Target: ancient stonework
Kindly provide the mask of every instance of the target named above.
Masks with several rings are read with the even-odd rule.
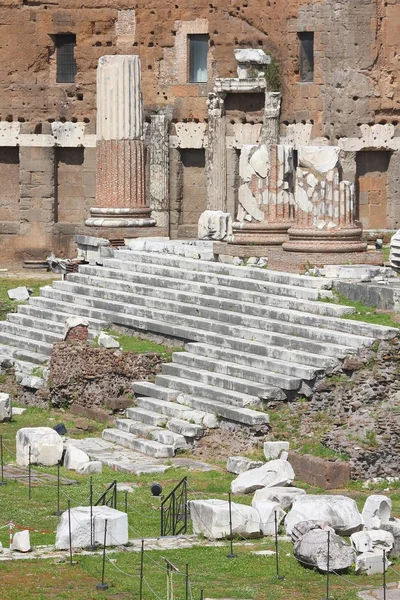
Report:
[[[96,227],[141,227],[155,225],[155,220],[150,217],[151,210],[147,201],[145,184],[146,150],[143,139],[143,104],[141,86],[141,68],[140,59],[136,56],[105,56],[100,59],[97,74],[97,142],[96,147],[97,167],[96,190],[96,207],[91,209],[91,218],[86,221],[86,225]]]

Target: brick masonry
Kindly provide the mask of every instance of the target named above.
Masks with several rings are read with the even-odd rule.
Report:
[[[62,254],[70,253],[72,232],[88,215],[88,207],[94,206],[95,186],[93,162],[96,127],[96,70],[99,57],[109,54],[139,54],[142,65],[142,84],[146,123],[155,112],[166,114],[170,123],[170,147],[178,151],[207,148],[207,95],[213,88],[216,77],[235,77],[234,48],[259,47],[273,54],[279,65],[283,101],[280,123],[281,143],[339,145],[348,157],[345,178],[355,182],[360,195],[359,217],[366,228],[393,229],[400,226],[399,168],[400,158],[400,71],[397,58],[400,5],[394,0],[382,3],[377,0],[284,0],[242,2],[225,0],[212,4],[205,0],[167,5],[157,0],[152,3],[135,3],[131,0],[72,0],[65,9],[65,3],[17,0],[3,0],[0,10],[2,27],[0,77],[0,147],[14,149],[0,157],[0,251],[2,266],[32,258],[42,258],[52,250]],[[174,155],[170,164],[169,223],[163,214],[162,224],[173,236],[193,235],[196,216],[206,202],[206,178],[182,165],[182,157]],[[234,212],[237,159],[236,155],[242,143],[257,143],[263,117],[256,101],[232,95],[227,97],[227,207]],[[56,83],[56,34],[75,33],[77,73],[75,83]],[[208,83],[188,83],[188,34],[208,34],[210,39],[207,65]],[[315,80],[306,84],[299,79],[299,32],[314,31]],[[75,149],[84,156],[80,164],[70,164],[60,149]],[[385,170],[375,169],[382,153],[386,156]],[[361,152],[372,156],[365,166],[356,155]],[[184,199],[178,194],[184,185]]]

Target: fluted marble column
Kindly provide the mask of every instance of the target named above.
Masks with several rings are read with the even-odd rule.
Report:
[[[295,223],[289,230],[289,240],[283,244],[284,250],[302,252],[362,252],[366,250],[366,243],[362,241],[362,227],[355,221],[354,200],[354,185],[347,181],[340,181],[339,170],[339,148],[334,146],[318,147],[299,147],[299,166],[296,173],[295,204],[296,215]]]
[[[226,156],[226,127],[224,111],[224,99],[223,95],[212,92],[207,100],[208,110],[208,137],[207,170],[207,210],[220,211],[226,212],[227,206],[227,179]]]
[[[96,169],[96,206],[90,209],[91,217],[86,222],[87,226],[106,227],[139,227],[155,225],[146,196],[145,178],[146,150],[143,139],[143,104],[141,88],[141,67],[139,57],[134,55],[126,56],[105,56],[99,59],[97,74],[97,116]]]

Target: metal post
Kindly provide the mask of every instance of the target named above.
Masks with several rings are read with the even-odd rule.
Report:
[[[326,599],[324,600],[329,600],[329,586],[330,580],[329,582],[330,562],[330,532],[328,529],[327,536],[327,567],[326,588]]]
[[[200,600],[203,600],[204,596],[204,591],[202,588],[200,591]]]
[[[70,565],[71,567],[73,563],[72,560],[72,543],[71,524],[71,520],[70,505],[70,501],[68,498],[68,517],[69,537],[69,543],[70,561]]]
[[[185,600],[189,600],[189,565],[190,564],[186,563],[186,567],[185,588]]]
[[[93,488],[92,475],[90,478],[90,545],[86,547],[86,550],[90,551],[94,551],[96,548],[94,541],[93,530]]]
[[[128,511],[128,499],[127,501],[128,495],[128,491],[125,491],[124,496],[125,494],[125,512],[127,515]]]
[[[144,552],[144,541],[142,538],[141,547],[141,553],[140,572],[140,583],[139,600],[143,600],[143,572]]]
[[[229,516],[230,536],[230,552],[231,553],[227,554],[227,558],[235,558],[237,555],[233,553],[233,540],[232,525],[232,521],[231,500],[231,493],[228,493],[229,511]]]
[[[107,525],[107,519],[105,520],[104,531],[104,538],[103,551],[102,572],[102,578],[101,583],[96,585],[96,589],[101,590],[107,590],[109,586],[107,585],[109,584],[104,583],[105,565],[106,549],[106,545]]]
[[[60,462],[58,462],[57,465],[57,510],[53,513],[55,517],[56,516],[60,516],[62,513],[62,511],[60,511]]]
[[[383,600],[386,600],[386,588],[387,590],[386,583],[386,552],[387,551],[383,550]]]
[[[284,578],[283,576],[279,575],[279,561],[278,540],[278,527],[277,512],[275,509],[274,514],[275,535],[275,545],[276,565],[276,576],[278,580],[283,580]]]
[[[0,451],[1,471],[1,478],[0,485],[6,485],[7,483],[8,482],[4,481],[4,467],[3,448],[3,437],[4,436],[0,435]]]
[[[29,446],[28,455],[28,496],[30,500],[31,498],[31,446]]]

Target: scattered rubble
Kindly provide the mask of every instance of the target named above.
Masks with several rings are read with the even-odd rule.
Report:
[[[339,571],[347,569],[355,562],[356,552],[345,540],[334,533],[318,529],[313,529],[300,538],[294,545],[293,552],[298,561],[305,566],[318,568],[321,572],[327,572],[328,568],[328,532],[329,534],[329,571]]]
[[[294,472],[290,464],[286,461],[278,459],[267,463],[260,467],[240,474],[231,484],[231,489],[234,494],[246,494],[251,493],[258,489],[266,487],[287,486],[291,484],[295,478]]]

